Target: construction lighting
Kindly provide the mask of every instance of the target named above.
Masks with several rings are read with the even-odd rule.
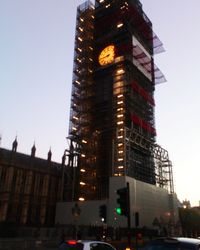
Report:
[[[117,125],[120,125],[124,123],[123,121],[119,121],[118,123],[117,121]]]
[[[118,166],[118,169],[124,169],[124,166]]]
[[[85,198],[83,197],[79,197],[79,201],[85,201]]]
[[[105,1],[103,0],[98,1],[101,3],[102,3]]]
[[[79,52],[82,52],[82,49],[78,48]]]
[[[123,138],[123,136],[119,136],[116,138],[121,139]]]
[[[82,33],[83,29],[83,28],[79,27],[79,29]]]
[[[120,150],[122,151],[118,151],[119,154],[121,154],[125,151]]]
[[[78,117],[74,116],[73,115],[73,119],[78,120]]]
[[[120,101],[116,103],[119,105],[124,103],[122,102],[124,101]]]
[[[119,147],[123,146],[123,143],[119,143],[118,146]]]
[[[119,108],[117,109],[118,113],[119,111],[123,111],[125,109],[121,108]]]
[[[86,140],[82,140],[82,143],[87,144],[87,141]]]
[[[118,158],[118,161],[123,161],[123,158]]]
[[[80,18],[80,21],[83,22],[85,20],[82,18]]]
[[[77,131],[77,128],[73,127],[72,130]]]
[[[80,169],[80,172],[86,172],[86,170],[84,169]]]
[[[124,73],[124,70],[122,69],[118,69],[120,70],[117,70],[118,75],[119,74]]]
[[[80,83],[77,79],[75,82],[80,85]]]
[[[120,118],[124,116],[123,114],[119,114],[121,115],[117,115],[117,118]]]
[[[81,154],[81,158],[82,156],[83,158],[87,156],[85,154]]]
[[[81,185],[83,186],[87,184],[83,182],[80,182],[80,186]]]
[[[123,95],[121,94],[116,97],[119,98],[123,97]]]
[[[82,38],[80,37],[77,38],[79,39],[77,40],[82,41]]]
[[[119,23],[118,25],[117,23],[117,28],[119,28],[123,26],[123,23]]]

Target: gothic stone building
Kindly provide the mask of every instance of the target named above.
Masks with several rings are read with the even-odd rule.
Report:
[[[52,226],[54,222],[56,202],[61,199],[60,194],[62,187],[62,164],[56,163],[51,161],[51,150],[49,151],[47,160],[35,157],[35,153],[36,149],[34,144],[31,151],[31,155],[27,155],[17,152],[17,139],[14,140],[12,150],[8,150],[0,147],[0,223],[11,223],[18,226],[22,225],[25,226]]]

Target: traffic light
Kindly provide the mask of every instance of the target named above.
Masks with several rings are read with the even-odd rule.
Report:
[[[117,194],[119,197],[117,198],[117,202],[119,205],[120,206],[116,208],[116,213],[120,215],[123,215],[128,217],[129,215],[129,192],[127,187],[123,187],[125,188],[121,188],[117,190]]]
[[[107,219],[107,208],[105,204],[104,205],[100,205],[99,208],[99,216],[102,220],[102,221],[106,223]]]

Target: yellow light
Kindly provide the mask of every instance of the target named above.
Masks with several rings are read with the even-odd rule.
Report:
[[[123,26],[123,23],[119,23],[118,25],[117,23],[117,28],[119,28]]]
[[[105,1],[103,0],[98,1],[101,3]]]
[[[82,156],[83,158],[87,156],[85,154],[81,154],[81,158]]]
[[[73,119],[78,120],[78,117],[74,116],[73,115]]]
[[[121,94],[116,97],[119,98],[123,97],[123,95]]]
[[[119,105],[120,104],[123,104],[123,101],[120,101],[116,103]]]
[[[80,19],[82,23],[83,21],[85,20],[81,18]]]
[[[82,143],[87,144],[87,141],[86,140],[82,140]]]
[[[117,70],[118,75],[119,74],[124,73],[124,70],[122,69],[118,69],[120,70]]]
[[[110,4],[109,4],[105,6],[107,7],[106,8],[110,7]]]
[[[79,26],[79,30],[82,32],[84,30],[80,27]]]
[[[117,118],[120,118],[124,116],[123,114],[119,114],[121,115],[117,115]]]
[[[78,48],[79,51],[82,52],[82,49]]]
[[[119,125],[125,123],[122,121],[116,123]]]
[[[82,182],[80,182],[80,185],[86,185],[86,183]]]
[[[123,143],[119,143],[118,146],[119,147],[123,146]]]
[[[77,131],[77,128],[73,127],[72,130]]]
[[[121,108],[118,108],[117,111],[123,111],[125,109]]]
[[[80,85],[80,83],[77,79],[75,82]]]
[[[85,198],[83,197],[79,197],[79,201],[85,201]]]
[[[123,158],[118,158],[118,161],[123,161]]]
[[[122,150],[117,152],[120,154],[124,153],[123,152]]]
[[[103,49],[99,55],[99,59],[98,57],[99,63],[102,67],[103,66],[105,65],[113,62],[115,58],[115,46],[113,45],[109,45]]]
[[[123,169],[125,167],[123,166],[118,166],[118,169]]]
[[[77,38],[79,39],[77,40],[82,41],[82,38],[80,37]]]
[[[81,172],[86,172],[86,170],[84,169],[80,169]]]
[[[119,136],[116,138],[121,139],[123,138],[123,136]]]

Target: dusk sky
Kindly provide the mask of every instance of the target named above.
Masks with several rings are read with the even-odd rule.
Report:
[[[0,0],[0,98],[1,102],[0,109],[0,121],[1,147],[11,149],[13,141],[17,135],[18,143],[18,151],[29,155],[34,142],[36,146],[36,156],[47,159],[47,153],[51,147],[53,160],[59,162],[67,145],[66,139],[68,131],[73,59],[74,38],[76,15],[76,7],[85,1],[75,0]],[[141,0],[145,12],[152,22],[154,31],[163,43],[166,52],[154,56],[156,65],[160,68],[168,81],[156,86],[155,95],[156,106],[155,110],[157,137],[157,143],[168,151],[173,167],[175,190],[180,200],[189,199],[192,205],[198,205],[200,198],[199,190],[200,168],[199,152],[200,148],[200,82],[199,78],[200,68],[200,32],[199,28],[200,18],[200,0],[175,0],[171,1],[155,0]]]

